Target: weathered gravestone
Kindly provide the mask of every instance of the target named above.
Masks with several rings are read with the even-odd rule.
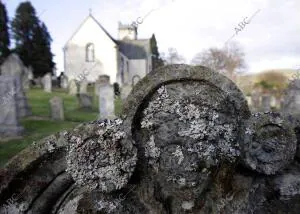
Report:
[[[78,101],[79,99],[79,104],[80,108],[87,109],[92,109],[93,103],[93,96],[90,96],[86,94],[79,94]]]
[[[3,76],[12,77],[16,79],[17,88],[15,90],[16,94],[17,112],[18,117],[20,118],[31,115],[31,111],[29,107],[25,91],[24,90],[25,81],[26,77],[25,72],[25,68],[22,62],[17,55],[13,54],[11,54],[3,63],[1,66],[1,76]]]
[[[284,96],[284,100],[282,108],[282,111],[284,115],[292,115],[296,117],[300,118],[300,79],[296,79],[289,83],[287,90],[285,92]]]
[[[21,135],[24,129],[23,128],[19,123],[19,119],[17,110],[18,110],[16,93],[17,87],[17,83],[15,78],[14,77],[4,76],[0,76],[0,139],[4,137],[18,136]]]
[[[47,92],[51,93],[52,91],[52,77],[51,73],[48,73],[44,75],[43,79],[43,83],[44,91]]]
[[[122,119],[97,121],[80,125],[70,132],[56,134],[42,140],[24,151],[12,160],[0,174],[0,206],[10,199],[14,193],[23,193],[12,206],[30,213],[154,213],[171,214],[188,213],[298,213],[300,208],[300,163],[295,158],[295,134],[290,130],[289,125],[278,115],[269,113],[251,116],[244,96],[234,83],[220,74],[202,66],[193,67],[185,65],[169,65],[149,73],[135,86],[125,102]],[[25,188],[32,185],[36,188]]]
[[[64,120],[64,108],[63,99],[60,97],[54,97],[49,101],[50,103],[51,115],[51,119],[54,120]]]
[[[106,118],[111,119],[115,117],[114,110],[114,91],[113,87],[110,83],[110,77],[107,75],[101,75],[99,78],[99,83],[98,81],[99,87],[99,110],[100,116],[99,114],[99,119],[104,119]]]
[[[85,79],[84,79],[80,81],[79,84],[79,93],[82,94],[86,94],[87,92],[88,81]]]
[[[5,60],[1,66],[2,75],[9,76],[20,76],[21,78],[22,89],[25,90],[29,89],[29,80],[28,78],[29,72],[28,68],[24,65],[22,61],[17,54],[10,54]]]
[[[76,95],[78,92],[78,90],[76,82],[74,79],[71,79],[69,82],[69,94],[72,95]]]

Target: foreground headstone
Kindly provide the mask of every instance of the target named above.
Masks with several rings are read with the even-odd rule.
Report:
[[[63,99],[60,97],[54,97],[48,102],[50,102],[51,110],[51,119],[54,120],[64,120],[64,110]]]
[[[113,87],[110,83],[110,79],[109,76],[105,75],[101,75],[99,79],[99,110],[100,116],[99,114],[99,119],[104,119],[109,118],[107,119],[112,119],[115,117],[114,110],[114,91]]]
[[[52,77],[51,73],[47,73],[43,78],[43,81],[44,91],[47,92],[51,93],[52,91]]]
[[[22,133],[24,129],[23,128],[19,123],[17,99],[16,95],[17,85],[16,79],[13,77],[4,76],[0,76],[0,139],[5,137],[20,136]]]
[[[29,213],[112,213],[116,214],[169,213],[179,214],[184,213],[246,213],[299,213],[300,203],[300,165],[298,160],[293,157],[293,151],[285,142],[294,138],[285,133],[286,125],[274,115],[265,123],[258,119],[257,125],[252,118],[244,96],[234,83],[222,75],[202,66],[193,67],[186,65],[168,65],[151,72],[138,83],[127,98],[124,105],[122,119],[94,121],[80,125],[70,132],[53,135],[34,144],[13,159],[0,173],[0,206],[16,194],[23,192],[14,205],[20,210]],[[249,127],[255,127],[255,132],[245,143],[243,135]],[[240,165],[249,157],[258,168]],[[263,159],[265,155],[271,156],[271,164]],[[268,166],[275,170],[271,177],[268,173]],[[285,150],[292,154],[281,155]]]

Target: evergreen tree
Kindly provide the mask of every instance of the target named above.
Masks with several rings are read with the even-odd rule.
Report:
[[[49,72],[53,74],[53,68],[55,67],[55,63],[53,61],[53,55],[51,52],[51,45],[52,39],[45,24],[42,21],[40,24],[36,26],[33,32],[33,41],[34,39],[32,54],[32,60],[33,58],[32,66],[35,72],[34,73],[36,77],[42,76]]]
[[[2,63],[7,56],[8,56],[10,52],[9,48],[10,44],[9,34],[8,23],[9,20],[8,19],[6,8],[4,4],[0,0],[0,64],[2,64]]]
[[[151,51],[152,55],[152,69],[154,69],[158,67],[163,66],[164,64],[163,60],[161,59],[158,51],[157,42],[154,34],[153,34],[150,40]]]
[[[33,35],[34,29],[38,26],[39,22],[34,8],[29,1],[25,1],[25,2],[20,3],[16,11],[16,15],[11,24],[12,31],[15,42],[16,48],[15,46],[15,51],[20,57],[26,66],[32,65],[32,61],[33,61],[32,57],[33,45],[34,41],[33,40]]]

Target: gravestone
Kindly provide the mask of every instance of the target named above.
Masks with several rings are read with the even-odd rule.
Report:
[[[290,83],[284,94],[284,100],[283,102],[282,111],[284,115],[292,115],[300,118],[300,79],[296,79],[291,82]]]
[[[18,55],[13,53],[8,56],[2,64],[0,70],[1,68],[2,75],[9,76],[20,76],[22,81],[23,82],[21,82],[23,86],[22,89],[28,89],[28,71],[26,67],[21,60]]]
[[[99,119],[104,119],[106,118],[111,119],[115,117],[114,110],[114,91],[113,87],[110,83],[110,77],[107,75],[101,75],[99,78],[99,83],[98,81],[99,87],[99,96],[98,94],[99,100]]]
[[[43,83],[44,91],[47,92],[51,93],[52,91],[52,77],[51,73],[48,73],[44,75],[43,79]]]
[[[63,99],[60,97],[54,97],[49,101],[50,103],[51,115],[51,119],[54,120],[64,120],[64,110]]]
[[[62,75],[60,81],[60,87],[66,89],[68,88],[68,78],[64,75]]]
[[[24,90],[28,90],[30,87],[30,82],[29,77],[30,73],[28,72],[30,72],[28,67],[24,66],[24,73],[23,82],[23,86]]]
[[[80,108],[87,109],[92,109],[93,103],[93,96],[90,96],[86,94],[79,94],[79,104]]]
[[[88,81],[85,79],[84,79],[80,81],[79,86],[79,93],[82,94],[86,94],[87,92]]]
[[[101,82],[100,84],[101,80],[101,78],[100,80],[101,76],[102,75],[98,76],[98,78],[95,82],[95,89],[94,87],[95,92],[94,90],[95,95],[99,95],[99,89]]]
[[[270,111],[271,109],[271,96],[269,95],[263,95],[261,98],[261,111],[266,112]]]
[[[78,92],[78,90],[76,82],[74,79],[71,79],[69,82],[69,94],[72,95],[76,95]]]
[[[14,158],[0,173],[0,207],[16,194],[22,193],[13,204],[20,211],[31,213],[125,213],[129,214],[156,213],[168,214],[195,213],[285,213],[298,214],[300,206],[300,164],[295,158],[295,136],[288,123],[277,114],[269,113],[251,115],[245,97],[233,82],[219,73],[202,66],[168,65],[148,73],[133,89],[125,101],[121,119],[110,120],[106,119],[82,124],[71,131],[52,135],[32,145]]]
[[[6,76],[0,76],[0,139],[5,137],[20,136],[24,130],[22,126],[19,123],[17,99],[16,94],[17,86],[17,82],[15,78],[14,77]]]

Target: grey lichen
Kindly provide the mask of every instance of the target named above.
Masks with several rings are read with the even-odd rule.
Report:
[[[151,134],[150,140],[146,142],[145,151],[145,157],[148,157],[149,159],[149,164],[154,164],[156,162],[160,155],[160,150],[159,148],[155,146],[154,136],[152,135]]]
[[[93,131],[89,131],[90,124],[82,128],[82,134],[76,132],[69,137],[70,144],[67,156],[67,172],[70,173],[78,185],[86,185],[91,189],[98,189],[104,192],[110,192],[114,190],[122,188],[128,181],[134,170],[137,159],[136,149],[133,147],[133,143],[128,141],[123,142],[127,134],[121,130],[122,120],[117,119],[113,121],[109,120],[105,122],[101,122],[92,125]],[[94,137],[84,137],[86,132],[94,132],[89,135]]]
[[[112,213],[119,205],[120,207],[120,202],[116,200],[115,201],[111,200],[108,201],[104,200],[99,200],[99,202],[98,200],[96,204],[96,208],[99,212],[100,211],[107,213]]]

